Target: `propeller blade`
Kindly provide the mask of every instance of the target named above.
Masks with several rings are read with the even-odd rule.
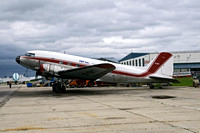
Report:
[[[39,73],[40,72],[36,71],[35,78],[36,80],[38,77]]]
[[[25,74],[26,77],[28,77],[28,69],[27,67]]]

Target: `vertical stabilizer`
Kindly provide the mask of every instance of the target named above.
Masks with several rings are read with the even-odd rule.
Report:
[[[163,77],[167,77],[165,76],[170,77],[168,76],[172,77],[173,73],[173,55],[171,53],[163,52],[159,54],[154,60],[149,63],[147,71],[150,74],[162,75]]]

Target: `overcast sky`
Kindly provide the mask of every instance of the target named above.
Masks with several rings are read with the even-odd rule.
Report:
[[[1,62],[6,62],[14,61],[15,56],[23,54],[28,50],[36,50],[34,49],[47,50],[61,52],[65,52],[69,54],[78,55],[95,58],[98,57],[114,57],[119,60],[131,52],[150,52],[173,51],[200,50],[200,0],[169,0],[165,1],[161,0],[0,0],[0,58]]]

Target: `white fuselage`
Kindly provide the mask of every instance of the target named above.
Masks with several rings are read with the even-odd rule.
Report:
[[[108,63],[107,61],[102,61],[83,57],[71,55],[61,53],[46,51],[27,51],[28,54],[24,56],[20,56],[20,64],[25,67],[35,70],[39,70],[41,64],[50,64],[55,66],[57,66],[53,68],[56,70],[52,73],[56,75],[56,72],[60,70],[66,70],[75,69],[81,67],[93,65],[97,64]],[[144,83],[155,82],[159,82],[159,80],[157,80],[149,78],[150,73],[144,73],[148,70],[147,69],[139,67],[128,66],[120,64],[115,63],[108,62],[116,67],[117,68],[111,72],[98,79],[100,81],[114,82],[121,83]],[[151,74],[151,76],[157,76],[156,72],[155,74]]]

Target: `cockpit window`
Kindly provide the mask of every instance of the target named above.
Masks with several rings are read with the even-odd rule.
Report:
[[[35,57],[35,54],[33,53],[27,53],[24,55],[31,57]]]

